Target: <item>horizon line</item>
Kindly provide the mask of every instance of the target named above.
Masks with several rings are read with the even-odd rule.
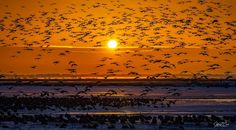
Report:
[[[134,47],[130,46],[124,47],[119,47],[112,49],[105,46],[101,47],[87,47],[71,46],[67,46],[55,45],[51,45],[49,46],[0,46],[1,47],[12,48],[10,47],[15,48],[19,47],[32,48],[63,48],[78,49],[107,49],[111,50],[124,49],[159,49],[157,48],[162,49],[162,48],[166,49],[177,48],[185,49],[183,48],[201,49],[201,47],[199,46],[187,46],[183,47],[171,46],[154,46],[142,47],[144,48],[137,46],[132,46]],[[207,47],[211,49],[213,48],[214,49],[218,49],[213,47]]]

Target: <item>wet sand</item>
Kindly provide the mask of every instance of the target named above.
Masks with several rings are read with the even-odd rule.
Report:
[[[137,118],[136,122],[130,125],[138,129],[160,129],[159,125],[165,129],[174,128],[178,128],[178,125],[165,125],[161,117],[162,116],[172,121],[173,118],[181,117],[183,119],[197,117],[194,122],[186,120],[183,126],[188,129],[205,129],[214,128],[215,117],[221,119],[230,125],[226,127],[235,129],[235,123],[233,120],[236,115],[236,89],[235,80],[218,80],[214,79],[210,80],[176,79],[144,80],[140,79],[136,80],[119,79],[99,80],[95,79],[85,80],[81,79],[79,80],[69,79],[61,80],[57,79],[53,80],[45,79],[26,79],[22,80],[4,79],[0,79],[0,103],[2,115],[0,124],[2,128],[6,127],[11,128],[19,128],[40,129],[51,128],[82,129],[90,127],[95,124],[99,124],[96,128],[105,129],[110,125],[96,122],[104,118],[110,120],[115,117],[118,121],[113,125],[117,128],[121,129],[125,125],[119,122],[124,119],[131,120]],[[200,121],[203,117],[209,119],[209,121],[205,121],[200,125],[196,125],[196,120]],[[88,124],[83,124],[81,120],[89,118]],[[151,123],[154,118],[158,118],[157,125]],[[50,121],[45,124],[42,123],[50,117]],[[30,121],[31,118],[36,120],[40,120],[41,122]],[[73,120],[79,123],[73,125]],[[143,122],[138,119],[144,118]],[[153,103],[154,100],[158,102]]]

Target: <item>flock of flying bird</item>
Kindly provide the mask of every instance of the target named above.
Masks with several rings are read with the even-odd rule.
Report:
[[[43,54],[52,53],[55,49],[51,46],[60,45],[79,47],[91,47],[89,51],[93,51],[97,48],[105,46],[106,42],[109,38],[117,38],[121,47],[135,47],[136,49],[124,51],[124,53],[118,53],[121,48],[117,48],[115,56],[125,59],[128,58],[123,64],[119,62],[113,57],[106,56],[100,59],[100,63],[97,63],[91,75],[99,75],[100,68],[107,68],[103,75],[105,79],[122,73],[135,78],[141,78],[143,71],[149,73],[144,77],[154,79],[161,77],[168,78],[177,77],[176,73],[172,73],[173,70],[184,64],[190,64],[197,63],[206,64],[204,68],[200,68],[196,71],[182,70],[178,74],[188,74],[193,77],[208,79],[207,73],[211,73],[222,69],[225,64],[231,63],[230,68],[225,70],[226,79],[232,79],[236,69],[236,65],[233,59],[225,59],[224,56],[235,57],[236,52],[234,43],[236,31],[236,21],[231,18],[233,6],[216,1],[203,0],[171,1],[161,2],[157,0],[143,0],[129,3],[129,2],[121,0],[98,2],[87,0],[81,3],[70,3],[62,10],[56,3],[44,3],[38,0],[39,10],[25,15],[12,11],[2,12],[0,22],[0,44],[1,48],[8,47],[24,47],[24,50],[19,50],[12,54],[10,58],[18,58],[25,51],[34,51],[36,47],[40,48],[40,54],[35,55],[34,60],[40,61],[43,58],[48,58]],[[68,67],[62,69],[67,71],[66,73],[76,74],[80,75],[80,65],[77,60],[71,59],[68,63]],[[179,57],[187,57],[191,51],[185,51],[197,47],[200,51],[196,57],[186,58],[181,59],[175,63],[169,59]],[[58,55],[62,57],[66,57],[70,58],[71,53],[70,49],[63,49]],[[139,57],[144,60],[143,64],[136,65],[135,57]],[[41,67],[33,63],[30,67],[33,71]],[[51,62],[55,65],[62,64],[60,59]],[[17,70],[12,70],[6,73],[17,75]],[[153,53],[147,54],[142,51],[146,49],[153,51]],[[12,7],[9,5],[3,5],[5,11]],[[165,49],[159,47],[166,47],[172,50],[165,53]],[[22,6],[19,5],[22,10],[26,9],[28,5]],[[212,55],[209,51],[212,49],[217,52]],[[222,64],[214,62],[216,59],[220,59]],[[0,70],[2,79],[4,76],[4,70]],[[51,10],[45,9],[50,5]],[[175,4],[175,8],[171,7],[171,4]],[[200,59],[207,56],[207,60]],[[157,2],[156,5],[149,4]],[[184,7],[181,9],[175,9],[179,7]],[[139,72],[134,70],[138,70],[143,69]],[[114,66],[119,69],[114,69]]]

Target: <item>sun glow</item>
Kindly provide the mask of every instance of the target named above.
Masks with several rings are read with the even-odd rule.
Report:
[[[115,40],[109,40],[107,46],[108,44],[108,48],[117,48],[118,42]]]

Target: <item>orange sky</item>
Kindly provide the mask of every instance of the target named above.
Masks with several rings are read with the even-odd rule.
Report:
[[[208,0],[202,3],[197,0],[191,0],[183,2],[180,0],[116,0],[112,1],[108,0],[67,0],[66,2],[61,0],[44,0],[40,1],[30,0],[17,1],[13,0],[2,0],[0,7],[0,74],[9,75],[60,74],[72,74],[67,69],[76,69],[75,75],[97,76],[93,74],[95,73],[102,76],[114,74],[116,76],[126,76],[131,72],[137,72],[141,76],[156,75],[160,74],[164,76],[168,73],[173,74],[170,77],[181,75],[206,74],[223,74],[224,77],[230,75],[234,76],[236,72],[236,47],[235,43],[236,9],[236,2],[232,0]],[[107,48],[107,41],[113,38],[118,39],[120,50],[112,50]],[[77,65],[71,66],[70,61]],[[60,55],[61,52],[66,55]],[[101,65],[103,67],[95,67]]]

